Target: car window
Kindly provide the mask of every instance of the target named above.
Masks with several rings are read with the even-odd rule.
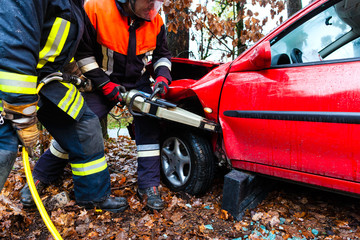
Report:
[[[327,60],[331,60],[358,57],[360,56],[359,48],[360,44],[359,36],[360,36],[358,18],[360,15],[360,7],[357,1],[353,1],[343,0],[319,13],[307,20],[285,35],[271,42],[272,65],[315,62]]]

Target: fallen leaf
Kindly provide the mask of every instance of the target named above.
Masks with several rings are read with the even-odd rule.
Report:
[[[220,216],[221,219],[226,220],[229,218],[229,215],[227,211],[223,209],[221,209]]]
[[[179,211],[177,212],[176,212],[172,215],[170,219],[171,219],[171,221],[175,222],[173,223],[177,222],[183,217],[184,213]]]

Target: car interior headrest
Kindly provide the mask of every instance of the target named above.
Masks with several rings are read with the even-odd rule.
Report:
[[[294,64],[295,63],[301,63],[303,62],[302,57],[302,52],[301,50],[297,48],[293,48],[290,54],[290,57]]]
[[[290,64],[291,62],[289,56],[287,54],[283,53],[284,54],[278,54],[272,57],[271,65],[273,66],[275,65],[279,65]]]

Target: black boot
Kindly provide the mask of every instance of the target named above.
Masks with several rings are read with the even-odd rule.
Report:
[[[142,201],[144,197],[147,196],[147,206],[152,209],[159,210],[163,209],[164,207],[164,203],[161,198],[160,193],[158,189],[159,188],[154,186],[149,188],[141,189],[140,188],[137,190],[137,194]]]
[[[100,202],[79,203],[77,204],[84,207],[87,209],[97,208],[100,209],[111,212],[118,213],[123,211],[128,207],[128,203],[126,199],[122,197],[110,197],[110,196],[104,200]]]
[[[33,207],[35,206],[35,202],[34,201],[31,194],[30,189],[27,183],[26,183],[23,188],[20,192],[20,202],[26,207]],[[47,184],[43,183],[36,179],[34,179],[34,183],[38,192],[39,195],[47,186]]]

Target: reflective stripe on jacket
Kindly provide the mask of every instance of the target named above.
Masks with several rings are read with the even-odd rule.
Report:
[[[0,71],[0,91],[7,93],[22,94],[36,94],[37,76],[33,76],[29,75],[14,73],[10,72]]]
[[[58,0],[28,1],[22,1],[4,0],[0,7],[0,27],[1,31],[0,40],[0,99],[3,99],[10,103],[21,104],[37,101],[36,90],[37,83],[42,78],[51,73],[58,71],[62,71],[64,67],[74,57],[70,53],[74,54],[83,32],[83,19],[84,13],[82,8],[83,0],[72,0],[68,1]],[[63,91],[63,96],[59,93],[53,94],[56,89],[44,88],[40,93],[58,106],[68,92],[69,88]],[[80,101],[78,105],[73,105],[68,109],[62,109],[76,120],[82,111]],[[75,111],[74,107],[81,107]],[[55,84],[50,84],[56,88]]]
[[[155,69],[155,77],[162,76],[168,79],[169,83],[171,82],[170,69],[171,71],[171,55],[167,47],[165,26],[159,13],[154,20],[150,22],[143,21],[138,19],[132,19],[124,13],[120,6],[116,4],[115,0],[88,0],[85,4],[85,10],[89,18],[86,24],[87,34],[84,34],[83,38],[78,50],[76,58],[78,64],[84,75],[93,80],[94,84],[99,87],[110,81],[122,84],[127,88],[134,88],[139,85],[144,84],[149,84],[149,73],[147,73],[145,68],[150,60],[154,63]]]
[[[82,116],[84,104],[84,99],[78,89],[74,85],[69,83],[56,82],[52,82],[43,87],[41,91],[43,95],[44,92],[50,97],[46,97],[71,117],[76,120],[77,120]]]

